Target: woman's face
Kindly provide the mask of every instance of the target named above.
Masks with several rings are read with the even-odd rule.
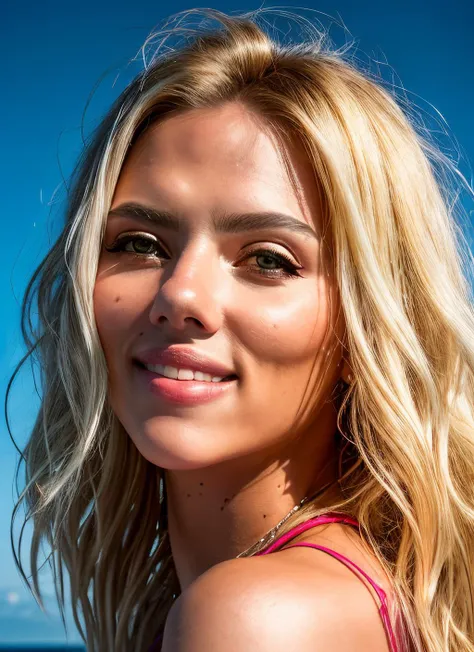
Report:
[[[94,293],[95,316],[109,371],[109,395],[112,408],[141,453],[150,461],[167,469],[192,469],[247,455],[279,450],[295,436],[313,426],[316,436],[327,436],[317,428],[318,417],[302,408],[314,406],[316,385],[320,402],[328,397],[341,372],[341,348],[342,324],[336,321],[339,303],[333,280],[321,263],[321,223],[319,199],[310,165],[296,145],[287,150],[300,192],[295,193],[275,139],[241,104],[231,103],[219,108],[193,110],[147,128],[130,151],[119,178],[106,227]],[[186,349],[206,355],[238,377],[216,387],[197,380],[164,380],[158,371],[143,368],[143,363],[156,364],[163,349]],[[131,203],[151,209],[147,213],[120,207]],[[288,216],[287,225],[277,224],[275,214]],[[301,406],[303,415],[297,426],[294,421]],[[180,228],[170,228],[170,215]]]

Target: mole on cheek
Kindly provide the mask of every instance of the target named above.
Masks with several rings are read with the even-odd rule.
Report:
[[[118,296],[115,298],[115,302],[118,303],[120,300],[120,296]]]

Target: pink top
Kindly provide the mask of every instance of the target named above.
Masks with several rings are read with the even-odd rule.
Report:
[[[390,652],[402,652],[398,647],[396,639],[389,617],[387,599],[385,591],[374,581],[369,577],[365,571],[345,556],[327,547],[315,544],[304,542],[288,545],[285,549],[296,547],[309,547],[324,551],[337,559],[346,565],[359,577],[353,568],[356,568],[367,580],[376,591],[381,603],[379,611],[387,636],[390,647]],[[325,514],[310,519],[293,528],[285,534],[278,538],[267,548],[255,554],[257,556],[274,552],[288,541],[303,532],[322,524],[337,522],[354,526],[359,528],[359,523],[353,518],[336,514],[330,515]]]
[[[323,546],[304,542],[288,545],[285,549],[293,547],[309,547],[321,550],[331,555],[346,565],[361,579],[353,569],[354,568],[363,575],[375,590],[381,602],[379,611],[385,630],[390,648],[390,652],[403,652],[397,643],[394,631],[390,622],[386,594],[382,587],[375,583],[362,569],[349,559],[341,554],[333,550]],[[303,532],[322,524],[338,522],[359,528],[359,523],[353,518],[336,514],[331,515],[325,514],[310,519],[293,528],[285,534],[278,538],[265,549],[253,555],[258,556],[274,552],[288,541]],[[161,647],[155,647],[161,642],[161,634],[153,643],[148,652],[160,651]]]

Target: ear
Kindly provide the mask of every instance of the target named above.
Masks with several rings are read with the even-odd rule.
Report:
[[[354,374],[351,367],[349,362],[344,358],[342,360],[342,366],[340,376],[343,381],[347,384],[351,384],[353,380],[354,376]]]

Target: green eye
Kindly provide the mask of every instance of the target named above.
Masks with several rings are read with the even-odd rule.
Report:
[[[247,260],[251,258],[255,259],[257,266],[253,266],[252,271],[263,276],[276,278],[295,277],[300,276],[297,270],[301,269],[288,257],[282,253],[274,249],[273,248],[260,248],[249,253]]]
[[[108,252],[121,252],[146,257],[144,256],[163,257],[159,255],[165,253],[157,239],[142,233],[130,233],[119,236],[109,247],[105,247]]]
[[[145,238],[134,238],[128,241],[124,247],[124,251],[129,251],[133,253],[142,254],[151,254],[156,246],[155,242]]]

